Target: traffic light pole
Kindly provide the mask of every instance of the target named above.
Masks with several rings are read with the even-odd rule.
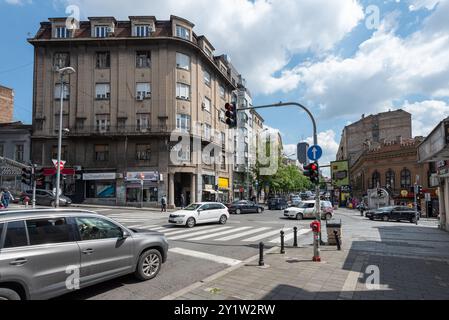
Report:
[[[35,209],[36,207],[36,189],[37,185],[36,176],[36,165],[34,165],[32,166],[33,180],[33,187],[32,204],[32,208]]]
[[[315,119],[313,115],[310,110],[301,104],[292,102],[282,103],[284,102],[280,102],[276,104],[263,105],[237,109],[236,112],[259,109],[270,108],[275,107],[294,106],[298,107],[304,110],[309,116],[312,122],[313,126],[313,137],[314,145],[318,145],[317,127]],[[315,218],[318,223],[321,219],[320,204],[320,188],[318,183],[315,188],[316,196],[315,209],[316,207],[315,214],[316,212]],[[314,261],[320,261],[320,248],[321,236],[317,237],[314,237]],[[318,165],[318,171],[319,169],[319,165],[317,160],[316,162]]]

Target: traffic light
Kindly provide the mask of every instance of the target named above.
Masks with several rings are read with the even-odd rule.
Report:
[[[226,123],[231,129],[237,127],[237,117],[236,104],[234,103],[227,103],[225,104],[226,114],[225,112],[226,119]]]
[[[382,197],[382,193],[383,195],[382,190],[383,189],[377,189],[377,193],[378,197]]]
[[[21,182],[24,184],[31,186],[32,184],[32,169],[30,168],[23,168],[21,178],[22,176]]]
[[[42,168],[40,169],[35,169],[34,179],[38,182],[43,181],[45,178],[44,174],[44,170]]]
[[[423,195],[423,187],[420,185],[418,185],[416,189],[416,195],[417,199],[421,199],[421,198]]]
[[[310,181],[314,184],[319,184],[319,167],[317,163],[312,163],[304,167],[304,171],[303,172],[304,176],[309,177]]]

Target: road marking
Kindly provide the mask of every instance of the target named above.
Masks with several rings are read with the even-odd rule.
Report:
[[[248,229],[252,227],[241,227],[234,229],[220,232],[213,234],[211,234],[194,238],[188,239],[192,241],[197,241],[211,238],[223,235],[240,231]]]
[[[143,225],[138,225],[138,227],[140,227],[142,229],[149,229],[155,227],[157,227],[157,225],[149,225],[141,226]]]
[[[302,229],[298,231],[298,236],[306,234],[312,231],[311,229]],[[288,234],[284,236],[284,242],[289,240],[293,239],[294,235],[293,231],[292,233]],[[276,238],[271,240],[270,243],[281,243],[280,236]]]
[[[280,228],[279,230],[276,230],[264,233],[264,234],[259,235],[246,239],[245,239],[242,241],[248,242],[252,242],[256,241],[272,236],[276,234],[280,234],[280,230],[281,232]],[[282,229],[285,231],[283,232],[286,232],[292,229],[291,228]]]
[[[217,239],[214,241],[226,241],[243,237],[247,235],[257,233],[271,228],[266,227],[262,227],[257,229],[247,231],[232,235]]]
[[[208,230],[191,233],[178,236],[172,237],[169,236],[168,239],[171,240],[175,240],[187,238],[193,236],[200,235],[212,232],[214,231],[214,229],[212,230]],[[216,229],[224,230],[232,227],[220,227]]]
[[[170,252],[193,257],[211,261],[222,264],[225,264],[229,266],[233,266],[238,265],[242,261],[234,259],[215,255],[197,251],[189,250],[181,248],[172,248],[168,251]]]
[[[199,228],[192,229],[188,229],[184,227],[183,229],[175,228],[173,228],[173,231],[169,231],[166,233],[164,234],[173,235],[183,233],[191,233],[195,231],[195,232],[197,231],[204,230],[208,229],[217,228],[217,226],[208,226]]]

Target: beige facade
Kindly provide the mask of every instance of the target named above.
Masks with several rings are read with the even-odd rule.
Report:
[[[0,123],[9,123],[13,122],[14,102],[14,91],[11,89],[0,85]]]
[[[51,162],[56,144],[60,97],[59,75],[54,71],[59,67],[72,66],[77,73],[65,77],[63,124],[70,131],[65,134],[63,142],[67,165],[77,170],[72,182],[75,187],[66,187],[78,201],[118,204],[139,203],[142,198],[140,186],[133,173],[145,173],[144,186],[144,202],[152,206],[165,195],[170,206],[180,205],[201,200],[205,187],[214,176],[214,184],[220,185],[222,200],[226,201],[232,187],[232,167],[229,163],[206,165],[201,159],[201,154],[194,152],[191,144],[190,151],[180,152],[179,163],[171,161],[170,153],[178,142],[170,140],[171,133],[177,129],[183,131],[190,141],[201,136],[203,149],[211,143],[221,151],[230,152],[227,141],[222,142],[222,134],[227,134],[224,116],[224,104],[230,101],[232,92],[235,88],[225,58],[213,56],[214,48],[204,36],[197,37],[193,31],[193,24],[184,19],[172,16],[170,21],[159,21],[152,17],[130,17],[130,21],[117,21],[111,17],[96,17],[79,23],[79,29],[74,32],[61,31],[65,20],[55,19],[41,23],[41,27],[34,39],[29,39],[35,50],[33,121],[33,161],[45,167],[51,167]],[[51,187],[52,177],[47,178],[47,187]]]

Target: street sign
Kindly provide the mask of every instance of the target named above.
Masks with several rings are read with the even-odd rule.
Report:
[[[60,170],[63,170],[66,163],[66,161],[61,160],[60,164],[59,167],[60,165]],[[58,160],[52,159],[52,161],[56,169],[58,168]]]
[[[317,145],[314,145],[310,147],[307,152],[307,155],[310,160],[315,161],[319,160],[322,156],[323,152],[321,147]]]
[[[307,151],[309,148],[309,144],[304,142],[297,144],[297,158],[299,162],[300,163],[304,165],[308,165],[309,163],[307,156]]]

